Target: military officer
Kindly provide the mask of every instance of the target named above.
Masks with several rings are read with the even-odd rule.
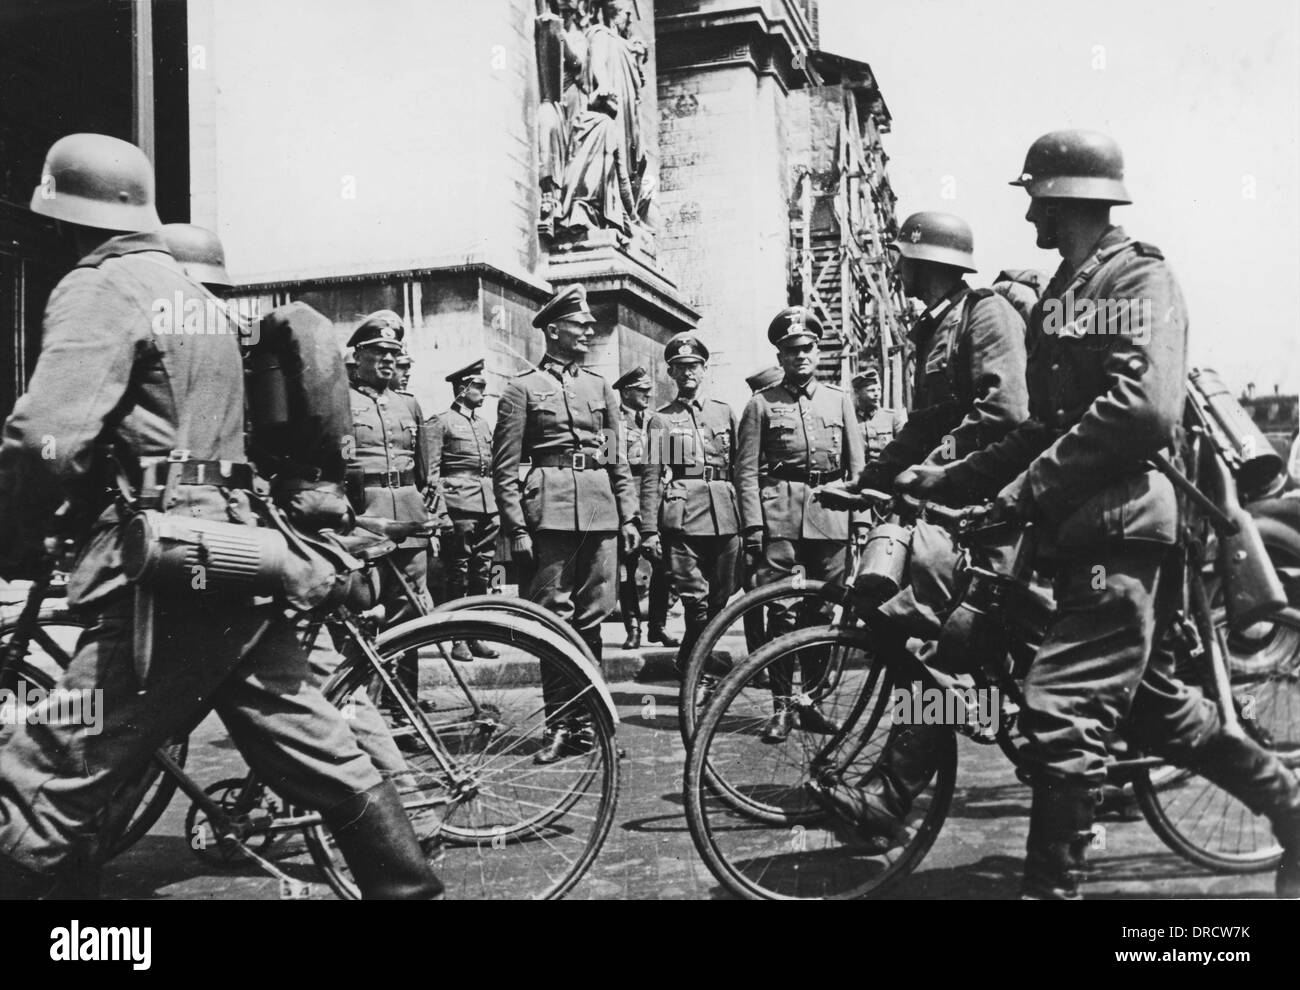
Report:
[[[864,463],[863,445],[850,396],[840,388],[818,382],[814,375],[822,326],[816,315],[798,305],[779,312],[768,328],[768,340],[777,348],[784,380],[755,394],[746,406],[739,429],[736,482],[745,546],[759,586],[788,577],[799,567],[809,579],[842,581],[847,563],[850,528],[856,539],[866,540],[866,521],[815,503],[811,495],[815,486],[860,474]],[[834,724],[813,704],[795,706],[792,694],[793,667],[771,671],[774,711],[762,734],[768,743],[787,739],[797,716],[800,729],[813,732],[836,732]],[[778,604],[771,607],[766,621],[771,639],[796,627],[792,606]],[[812,625],[820,621],[827,611],[816,602],[802,606],[801,618]],[[804,682],[811,684],[820,676],[811,658],[803,666]]]
[[[641,515],[645,553],[666,559],[674,592],[682,599],[687,629],[677,657],[678,672],[707,622],[723,608],[734,591],[740,544],[740,517],[732,480],[738,432],[735,414],[725,402],[700,396],[709,355],[707,345],[692,333],[679,333],[669,340],[663,356],[678,392],[675,399],[659,409],[649,420],[647,448],[649,462],[641,481]]]
[[[488,593],[500,524],[491,477],[492,431],[485,417],[480,414],[487,386],[482,358],[445,377],[453,388],[455,398],[448,410],[430,419],[424,426],[429,443],[429,470],[428,493],[442,506],[447,518],[442,521],[442,557],[447,572],[446,591],[448,599]],[[455,642],[451,657],[460,661],[498,657],[497,651],[479,641]]]
[[[415,397],[394,390],[397,359],[402,351],[406,328],[399,315],[385,309],[368,315],[347,341],[357,359],[356,377],[350,389],[356,449],[347,464],[348,492],[356,512],[404,522],[431,523],[422,493],[427,483],[426,444],[423,434],[423,414]],[[391,557],[425,610],[433,607],[426,585],[430,536],[416,535],[403,540]],[[419,609],[411,604],[399,582],[388,582],[381,599],[386,611],[385,622],[391,626],[414,617]],[[414,693],[418,688],[417,658],[409,654],[398,664],[398,672],[407,688]]]
[[[168,252],[153,205],[153,168],[138,147],[104,135],[76,134],[52,146],[31,209],[56,220],[82,258],[54,289],[45,314],[40,355],[29,388],[6,421],[0,457],[0,574],[12,578],[38,572],[52,510],[66,499],[86,509],[83,547],[68,584],[68,604],[87,625],[58,687],[69,692],[100,692],[101,725],[55,719],[20,723],[0,753],[0,897],[95,896],[94,873],[132,809],[114,806],[115,799],[137,779],[161,743],[187,731],[215,707],[250,766],[287,801],[320,810],[365,897],[433,897],[440,892],[392,783],[384,783],[341,717],[315,685],[295,626],[280,607],[237,595],[186,586],[154,588],[152,664],[143,684],[135,671],[136,612],[122,564],[127,511],[103,497],[105,481],[119,474],[139,504],[163,513],[256,527],[244,441],[244,382],[236,323],[225,319],[199,336],[157,324],[157,301],[176,301],[176,318],[207,300]]]
[[[639,366],[616,380],[614,387],[621,397],[620,424],[625,440],[627,460],[634,480],[639,487],[647,469],[647,454],[646,439],[649,399],[653,384],[647,370]],[[657,558],[646,556],[651,566],[651,578],[649,592],[649,627],[646,639],[669,647],[680,644],[665,631],[669,601],[669,584],[663,556]],[[627,634],[623,649],[637,649],[641,644],[639,589],[636,579],[638,558],[645,555],[639,553],[620,560],[619,591],[619,604]]]
[[[591,346],[594,320],[580,284],[563,289],[539,312],[532,323],[545,334],[547,352],[540,366],[508,381],[500,399],[493,441],[493,477],[498,509],[520,571],[523,593],[574,626],[599,663],[602,654],[600,625],[613,609],[618,550],[630,553],[639,543],[638,494],[625,458],[618,456],[614,437],[618,419],[618,399],[607,381],[580,365]],[[534,759],[544,764],[591,748],[590,730],[566,715],[567,697],[543,668],[548,744]],[[520,478],[520,464],[530,462],[526,475]]]
[[[873,364],[853,378],[855,403],[863,433],[866,456],[869,462],[879,456],[887,445],[895,438],[906,420],[906,414],[903,410],[881,407],[882,392],[879,369]]]
[[[396,360],[396,372],[393,389],[397,392],[404,395],[413,395],[409,390],[409,384],[413,363],[412,357],[404,347]]]

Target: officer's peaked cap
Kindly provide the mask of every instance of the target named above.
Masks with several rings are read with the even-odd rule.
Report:
[[[536,315],[533,321],[534,328],[543,329],[553,323],[563,320],[582,323],[593,324],[597,322],[588,307],[584,286],[576,283],[565,288],[555,295]]]
[[[819,318],[804,306],[792,306],[780,311],[772,321],[768,329],[768,339],[775,346],[794,341],[799,338],[807,338],[818,340],[823,336],[823,328]]]
[[[693,361],[703,362],[709,360],[709,350],[702,340],[694,334],[686,332],[674,335],[665,345],[664,360],[669,364]]]
[[[348,346],[357,347],[376,347],[402,352],[406,328],[400,316],[391,310],[381,310],[367,316],[352,334],[348,342]]]

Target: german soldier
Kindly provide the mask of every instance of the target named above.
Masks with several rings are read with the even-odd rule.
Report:
[[[856,539],[865,540],[865,523],[855,515],[822,507],[811,498],[815,486],[861,473],[864,461],[863,445],[850,396],[838,387],[819,383],[814,376],[822,327],[818,318],[804,307],[782,309],[768,328],[768,340],[777,348],[784,380],[755,394],[746,406],[739,430],[736,482],[746,552],[759,585],[780,580],[799,570],[812,580],[841,581],[846,570],[851,526]],[[813,703],[796,708],[792,699],[793,666],[771,671],[774,711],[763,730],[763,741],[778,743],[788,738],[796,718],[803,731],[830,733],[838,728]],[[790,606],[778,603],[769,608],[767,630],[770,639],[794,629],[797,620]],[[829,612],[820,603],[802,605],[800,619],[814,625]],[[803,662],[804,683],[812,683],[820,676],[811,657]]]
[[[0,754],[0,896],[94,895],[94,877],[71,877],[73,870],[94,873],[132,809],[115,806],[164,741],[190,729],[214,707],[255,772],[294,805],[320,809],[365,897],[433,897],[440,892],[393,785],[382,781],[341,717],[314,685],[295,627],[279,607],[215,590],[164,587],[153,589],[153,648],[146,682],[136,675],[136,616],[122,564],[126,511],[103,497],[105,480],[117,476],[138,505],[168,514],[256,527],[250,496],[253,475],[244,450],[244,382],[237,324],[209,308],[202,290],[182,272],[158,234],[151,167],[140,149],[112,137],[79,133],[52,146],[31,209],[57,220],[83,257],[54,290],[45,313],[42,350],[29,388],[6,422],[0,465],[0,570],[8,578],[36,573],[52,509],[65,499],[90,509],[87,537],[69,582],[68,601],[88,625],[58,686],[65,691],[101,692],[103,725],[75,725],[58,719],[19,726]],[[185,313],[196,307],[220,322],[203,334],[188,334],[165,318],[172,301]]]
[[[484,373],[485,362],[482,358],[445,377],[453,387],[455,398],[450,408],[424,424],[429,443],[429,479],[427,493],[445,507],[446,518],[442,527],[441,551],[447,575],[446,590],[448,600],[489,592],[500,522],[491,480],[492,430],[479,411],[484,402],[487,383]],[[457,661],[498,657],[497,651],[479,641],[455,642],[451,655]]]
[[[919,212],[906,218],[892,247],[905,292],[928,306],[909,334],[916,348],[913,408],[897,436],[866,467],[856,487],[909,493],[921,497],[962,504],[972,496],[942,465],[996,442],[1027,417],[1023,323],[1009,301],[989,290],[970,290],[963,273],[975,272],[973,234],[963,219],[945,213]],[[943,725],[894,726],[878,766],[856,787],[843,784],[825,791],[815,782],[808,787],[816,796],[883,837],[901,839],[900,822],[932,775],[938,750],[948,731]],[[867,616],[879,650],[901,653],[909,637],[936,640],[953,602],[957,551],[946,529],[922,520],[912,528],[907,586]],[[996,548],[980,564],[993,567]]]
[[[410,396],[409,383],[413,365],[413,359],[404,347],[396,360],[396,371],[393,388],[396,393]]]
[[[357,372],[350,390],[356,450],[347,465],[348,494],[357,513],[383,517],[400,522],[430,523],[422,492],[427,482],[426,446],[422,431],[423,415],[415,397],[394,390],[396,362],[402,351],[406,328],[398,314],[383,309],[366,317],[347,341],[357,359]],[[425,609],[432,607],[426,583],[430,536],[416,535],[404,539],[390,558]],[[386,611],[386,623],[393,626],[418,614],[399,582],[386,582],[381,599]],[[418,658],[408,653],[397,666],[400,678],[411,693],[418,693]]]
[[[1284,853],[1277,877],[1278,896],[1300,897],[1300,788],[1292,772],[1250,738],[1226,734],[1215,705],[1176,678],[1169,639],[1177,597],[1168,593],[1173,545],[1178,541],[1179,515],[1173,484],[1147,461],[1157,451],[1173,452],[1184,407],[1187,372],[1187,311],[1178,285],[1159,248],[1135,240],[1110,222],[1110,207],[1132,202],[1124,186],[1122,154],[1113,139],[1094,132],[1071,130],[1046,134],[1031,145],[1017,184],[1032,197],[1026,219],[1035,226],[1038,248],[1057,249],[1064,259],[1036,308],[1029,334],[1030,420],[995,447],[957,466],[959,484],[1015,478],[996,496],[995,509],[1010,518],[1040,518],[1054,538],[1056,617],[1026,677],[1021,725],[1028,737],[1033,793],[1024,882],[1027,897],[1077,897],[1096,804],[1096,790],[1106,777],[1107,737],[1122,720],[1125,738],[1207,778],[1271,821]],[[1076,309],[1092,316],[1068,321],[1060,314]]]
[[[876,459],[896,436],[906,421],[906,413],[900,409],[881,407],[882,392],[879,369],[872,365],[853,377],[855,404],[863,433],[865,452],[868,462]]]
[[[620,563],[619,590],[619,604],[627,634],[623,649],[637,649],[641,644],[639,589],[636,579],[638,558],[645,555],[651,566],[651,578],[649,590],[649,626],[647,640],[670,646],[679,645],[677,640],[669,636],[665,629],[669,604],[669,582],[662,554],[656,558],[640,553],[626,556]],[[620,426],[623,432],[627,458],[634,481],[640,486],[647,470],[647,449],[646,440],[649,398],[652,387],[651,377],[643,367],[637,367],[617,380],[613,387],[621,395]]]
[[[650,418],[648,433],[649,462],[641,481],[641,514],[645,554],[666,559],[674,592],[682,599],[687,629],[676,660],[681,674],[685,659],[708,621],[721,611],[735,589],[737,561],[740,548],[740,518],[732,481],[738,429],[735,414],[725,402],[699,396],[710,351],[693,333],[676,334],[665,346],[664,357],[678,396]]]
[[[493,443],[493,474],[497,503],[520,573],[522,593],[573,625],[599,663],[602,650],[600,625],[613,609],[618,551],[631,552],[639,543],[638,495],[626,460],[611,451],[610,439],[618,424],[618,400],[608,382],[579,364],[589,350],[594,322],[580,284],[562,289],[537,315],[532,324],[545,333],[547,352],[540,367],[509,380],[500,399]],[[590,730],[564,714],[569,698],[543,670],[548,746],[534,758],[542,764],[590,749]],[[532,463],[521,480],[520,462]]]

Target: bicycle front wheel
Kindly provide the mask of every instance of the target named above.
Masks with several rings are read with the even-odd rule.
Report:
[[[375,646],[386,672],[393,670],[398,658],[412,649],[424,655],[448,654],[456,640],[480,640],[500,650],[504,667],[517,670],[532,663],[545,670],[552,692],[549,708],[535,677],[519,678],[527,683],[497,684],[476,715],[449,722],[429,715],[395,678],[381,679],[364,660],[350,667],[328,692],[333,702],[346,710],[362,690],[377,700],[408,765],[394,778],[421,843],[451,899],[558,898],[572,890],[593,862],[610,831],[616,806],[620,772],[614,737],[615,717],[589,666],[575,660],[568,642],[530,619],[511,615],[449,612],[421,617],[386,632]],[[351,899],[360,895],[323,826],[315,826],[308,835],[315,858],[338,895]],[[556,727],[565,727],[570,740],[553,763],[537,762]]]
[[[711,703],[703,711],[686,767],[684,794],[688,825],[696,845],[711,872],[731,894],[748,899],[853,899],[883,896],[917,866],[937,836],[954,794],[957,746],[952,731],[945,732],[936,748],[934,772],[902,823],[901,837],[891,844],[860,833],[856,826],[821,808],[810,794],[807,784],[841,782],[856,787],[877,764],[889,735],[889,720],[882,717],[894,677],[871,674],[889,665],[877,661],[866,630],[820,627],[792,632],[763,647],[721,682]],[[846,656],[841,683],[856,684],[856,698],[836,717],[843,725],[834,736],[795,730],[784,744],[770,745],[757,733],[751,709],[755,698],[769,692],[751,687],[755,678],[778,662],[837,650]]]

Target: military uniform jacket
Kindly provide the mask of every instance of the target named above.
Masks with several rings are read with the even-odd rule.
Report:
[[[948,469],[961,481],[990,494],[1014,479],[1020,492],[1027,488],[1037,512],[1053,526],[1056,544],[1065,550],[1112,539],[1172,543],[1176,537],[1177,505],[1171,482],[1146,463],[1151,454],[1173,446],[1185,404],[1188,317],[1181,291],[1159,249],[1129,238],[1120,227],[1112,227],[1077,271],[1061,265],[1034,311],[1027,338],[1031,419],[993,446]]]
[[[425,431],[428,441],[428,489],[440,495],[449,516],[478,515],[495,515],[497,510],[491,477],[492,451],[492,431],[485,418],[477,412],[454,402],[451,408],[426,422]]]
[[[647,444],[650,462],[641,480],[641,518],[645,535],[652,535],[661,530],[695,536],[725,536],[740,533],[740,516],[732,480],[738,433],[736,417],[727,403],[712,399],[687,401],[679,398],[662,407],[649,421]]]
[[[909,334],[915,345],[916,366],[911,410],[906,423],[870,466],[860,482],[864,486],[888,491],[896,474],[928,458],[937,463],[950,462],[997,441],[1026,418],[1028,405],[1025,378],[1025,334],[1022,319],[1005,299],[987,290],[972,291],[962,283],[955,292],[932,307],[914,326]]]
[[[638,494],[628,465],[617,449],[619,399],[604,378],[582,367],[563,365],[548,358],[541,367],[508,381],[499,403],[493,442],[493,478],[497,504],[508,536],[544,530],[566,532],[617,531],[623,523],[638,522]],[[521,480],[520,463],[538,458],[571,458],[575,454],[583,454],[583,463],[598,467],[579,470],[571,466],[532,466]]]
[[[184,333],[183,309],[207,303],[204,291],[185,276],[156,233],[137,233],[111,238],[83,259],[56,285],[45,310],[41,351],[28,391],[19,399],[5,425],[0,457],[0,571],[30,577],[53,511],[66,497],[97,515],[69,582],[69,604],[90,606],[127,587],[121,569],[122,523],[117,509],[101,494],[112,478],[101,449],[110,445],[133,484],[138,483],[141,458],[165,456],[181,446],[195,459],[244,462],[244,382],[238,330],[220,311],[199,310],[224,326],[204,325],[204,333]],[[180,502],[168,511],[214,520],[252,522],[246,498],[237,490],[188,484],[179,489]],[[158,309],[159,301],[184,306],[180,312]]]
[[[862,422],[863,436],[868,460],[876,459],[896,436],[906,422],[906,414],[903,410],[881,407]]]
[[[351,491],[364,486],[364,505],[353,505],[359,513],[384,517],[402,522],[427,521],[428,515],[422,494],[428,474],[422,429],[422,412],[414,396],[390,388],[381,392],[366,384],[354,383],[349,392],[352,412],[355,443],[354,453],[347,464]],[[365,475],[391,475],[396,481],[406,472],[411,472],[412,482],[394,487],[362,483]],[[402,542],[400,546],[406,549],[428,546],[427,538],[415,537]]]
[[[644,411],[638,412],[620,405],[619,414],[619,421],[626,450],[626,459],[634,478],[639,479],[643,476],[647,460],[646,441],[647,425],[651,414]]]
[[[858,477],[864,465],[863,443],[850,396],[842,389],[812,380],[796,392],[794,385],[781,382],[755,393],[747,404],[739,428],[736,481],[743,531],[764,528],[771,539],[794,539],[847,540],[851,514],[827,509],[812,500],[813,483],[774,476],[774,472],[793,475],[812,471]],[[862,521],[854,512],[852,522]]]

